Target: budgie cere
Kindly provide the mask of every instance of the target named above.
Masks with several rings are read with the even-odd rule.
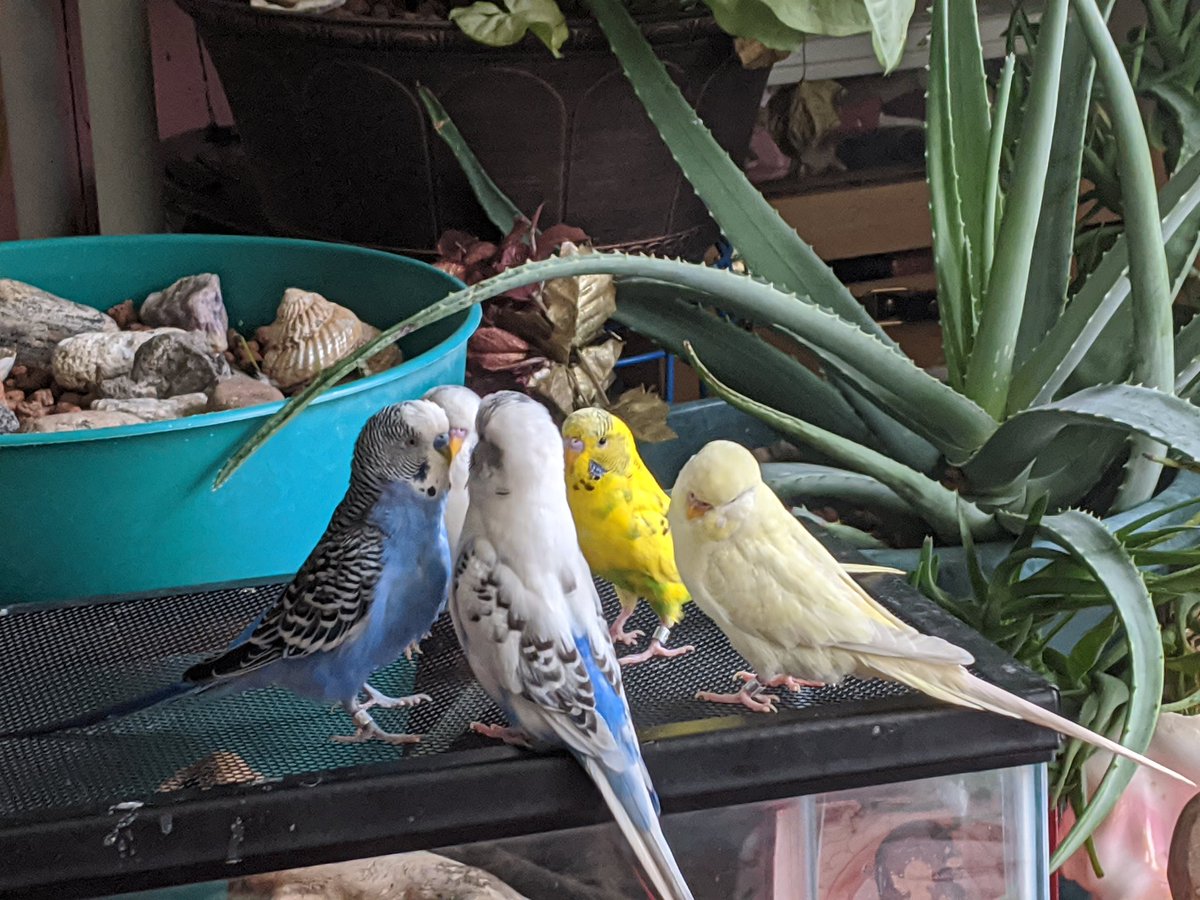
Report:
[[[280,686],[316,701],[340,703],[357,727],[353,735],[333,737],[338,741],[358,742],[374,738],[398,744],[419,740],[418,736],[385,733],[374,721],[370,708],[408,707],[428,698],[422,695],[398,698],[385,697],[366,683],[369,675],[398,658],[405,648],[427,631],[447,593],[452,566],[443,518],[452,456],[447,415],[436,404],[419,399],[387,407],[369,418],[355,443],[349,487],[318,544],[276,603],[259,616],[224,652],[190,667],[178,682],[156,692],[104,710],[4,737],[30,736],[72,727],[84,727],[187,694]]]
[[[1149,759],[970,674],[965,667],[974,661],[968,652],[940,638],[922,634],[890,613],[849,577],[827,550],[796,520],[762,480],[758,463],[747,449],[725,440],[709,443],[684,466],[673,489],[670,517],[680,574],[697,604],[724,632],[734,647],[755,669],[739,693],[728,695],[698,694],[699,699],[740,703],[755,711],[775,712],[776,696],[764,692],[765,687],[794,686],[799,678],[834,684],[848,675],[897,681],[944,702],[1022,719],[1108,750],[1191,784],[1187,779]]]
[[[644,598],[661,621],[645,651],[620,658],[621,665],[635,664],[656,656],[673,657],[693,650],[690,646],[666,650],[671,628],[683,618],[683,606],[691,599],[677,572],[667,516],[670,501],[638,454],[633,434],[624,422],[603,409],[591,408],[574,411],[562,424],[566,470],[567,498],[585,558],[594,573],[614,584],[622,609],[609,631],[615,642],[634,644],[642,631],[625,631],[624,626],[634,611],[639,598]]]
[[[457,635],[477,680],[506,713],[512,728],[473,725],[478,732],[528,746],[565,746],[586,769],[660,895],[669,900],[687,900],[692,896],[661,830],[656,799],[637,742],[617,660],[589,568],[580,551],[564,488],[564,462],[561,439],[546,409],[525,395],[505,391],[483,400],[476,422],[477,442],[471,461],[468,510],[455,567],[450,609]]]

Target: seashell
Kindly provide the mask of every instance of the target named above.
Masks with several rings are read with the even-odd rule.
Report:
[[[53,352],[51,363],[55,381],[65,389],[87,392],[106,379],[129,374],[137,349],[158,334],[181,331],[176,328],[161,328],[142,331],[107,331],[89,332],[68,337],[59,342]]]
[[[328,300],[319,294],[289,287],[285,292],[273,324],[259,328],[255,335],[267,344],[263,356],[262,370],[281,390],[286,390],[300,386],[379,334],[379,330],[361,320],[347,308]],[[401,353],[393,346],[382,350],[362,367],[366,374],[375,374],[401,362]]]

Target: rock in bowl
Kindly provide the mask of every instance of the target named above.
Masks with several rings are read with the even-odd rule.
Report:
[[[397,367],[332,388],[251,458],[220,491],[212,491],[212,480],[223,461],[281,405],[277,403],[96,430],[0,434],[0,525],[9,538],[0,557],[0,602],[45,601],[135,594],[280,577],[293,573],[318,539],[346,485],[353,442],[365,420],[382,406],[421,395],[431,386],[463,379],[467,341],[480,318],[477,307],[422,330],[400,343],[405,361]],[[394,255],[345,245],[272,238],[181,235],[151,235],[0,243],[0,277],[25,282],[100,311],[159,290],[189,272],[219,274],[231,325],[244,335],[273,320],[284,289],[298,284],[336,300],[376,327],[386,328],[462,285],[434,267]]]

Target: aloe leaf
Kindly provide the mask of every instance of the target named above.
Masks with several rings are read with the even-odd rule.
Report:
[[[1048,0],[1039,29],[1036,57],[1010,191],[1006,197],[1004,215],[996,247],[996,254],[964,385],[968,395],[997,420],[1004,413],[1011,382],[1014,356],[1034,247],[1034,240],[1052,142],[1067,15],[1067,0]]]
[[[1085,389],[1058,401],[1017,413],[1002,424],[976,455],[963,466],[973,491],[1006,485],[1021,475],[1053,439],[1066,428],[1078,425],[1094,425],[1140,435],[1167,445],[1191,459],[1200,459],[1200,408],[1171,394],[1140,386],[1126,385],[1104,385]]]
[[[351,372],[358,363],[410,333],[506,291],[555,278],[592,274],[645,277],[720,297],[722,307],[754,320],[782,322],[815,346],[843,358],[853,359],[881,380],[903,381],[910,389],[926,398],[930,421],[942,420],[948,444],[973,448],[981,446],[993,428],[990,419],[968,401],[915,366],[904,354],[831,312],[787,294],[761,281],[726,270],[679,261],[615,253],[589,253],[558,257],[522,264],[454,293],[389,328],[317,376],[307,388],[294,396],[239,447],[218,473],[214,487],[220,487],[247,458],[326,389]]]
[[[785,503],[805,502],[815,498],[826,498],[894,515],[912,517],[912,507],[887,486],[870,476],[833,467],[806,463],[764,463],[761,468],[764,480]]]
[[[1200,316],[1196,316],[1177,332],[1175,339],[1175,351],[1177,370],[1176,389],[1180,391],[1195,378],[1200,369]]]
[[[1169,392],[1174,388],[1173,338],[1171,281],[1161,234],[1160,215],[1149,145],[1134,89],[1125,70],[1124,63],[1095,0],[1071,0],[1076,14],[1093,52],[1116,136],[1125,230],[1129,251],[1129,272],[1133,326],[1133,380],[1139,384]],[[1139,504],[1151,496],[1162,467],[1146,458],[1146,454],[1157,454],[1161,449],[1151,441],[1134,439],[1130,460],[1114,505],[1119,510]]]
[[[1109,595],[1120,618],[1129,656],[1129,695],[1126,718],[1119,739],[1122,745],[1143,754],[1150,743],[1158,717],[1163,687],[1163,647],[1153,603],[1139,571],[1114,535],[1097,519],[1079,511],[1068,511],[1043,518],[1040,526],[1041,534],[1070,552],[1074,559],[1092,573]],[[1136,770],[1136,764],[1128,760],[1116,757],[1071,830],[1062,838],[1051,859],[1051,869],[1055,870],[1080,847],[1109,813]]]
[[[958,495],[932,479],[898,463],[890,457],[790,416],[778,412],[734,391],[716,379],[695,354],[690,344],[685,344],[685,357],[712,391],[730,404],[763,420],[782,433],[819,451],[843,466],[874,478],[912,505],[912,510],[923,518],[943,541],[953,542],[959,534]],[[981,538],[994,537],[999,533],[992,517],[970,504],[965,504],[963,514],[973,534]]]
[[[1078,380],[1085,383],[1123,380],[1127,372],[1113,369],[1115,351],[1128,345],[1128,328],[1117,329],[1114,315],[1129,298],[1127,237],[1123,233],[1086,280],[1044,340],[1014,377],[1009,405],[1010,412],[1052,399],[1078,368]],[[1177,172],[1161,190],[1160,206],[1164,212],[1160,233],[1171,254],[1170,267],[1177,281],[1189,270],[1195,258],[1196,237],[1200,234],[1200,158],[1199,154]],[[1102,331],[1109,340],[1102,345],[1100,340]],[[1085,364],[1094,362],[1090,370],[1085,371]]]
[[[737,391],[753,396],[765,404],[859,442],[869,440],[869,433],[852,408],[837,390],[797,360],[753,334],[682,299],[683,290],[673,285],[639,279],[622,278],[618,282],[616,320],[654,341],[677,355],[682,355],[684,341],[688,338],[724,381]]]
[[[891,340],[831,270],[780,216],[714,139],[657,58],[620,0],[586,0],[645,110],[683,172],[719,226],[755,274],[794,293],[807,295],[890,345]]]
[[[1038,263],[1030,271],[1023,314],[1017,342],[1015,363],[1019,368],[1046,336],[1065,306],[1070,279],[1079,197],[1081,169],[1095,68],[1086,38],[1077,20],[1073,19],[1067,24],[1055,121],[1045,186],[1035,239]],[[1115,0],[1108,0],[1106,18]]]
[[[1183,138],[1178,164],[1185,162],[1200,150],[1200,102],[1193,91],[1170,81],[1162,81],[1151,86],[1148,91],[1169,108],[1179,123]]]
[[[899,462],[927,474],[932,473],[941,460],[941,453],[932,443],[899,421],[890,410],[885,411],[884,404],[873,393],[855,388],[845,377],[839,377],[836,383],[841,394],[854,409],[878,443],[879,447]]]
[[[931,224],[944,352],[950,385],[962,391],[975,326],[976,300],[971,291],[970,240],[963,216],[955,137],[953,100],[952,96],[949,9],[952,4],[943,0],[933,6],[934,21],[930,39],[930,72],[927,96],[926,135],[926,166],[930,197]]]
[[[526,217],[500,189],[486,172],[438,99],[429,89],[422,85],[417,89],[434,129],[452,152],[464,173],[473,192],[488,218],[501,234],[508,234],[516,223]]]
[[[1006,56],[998,83],[989,139],[983,214],[983,226],[981,254],[982,275],[984,282],[981,287],[981,295],[985,291],[994,259],[996,237],[999,226],[1001,192],[1000,185],[1000,172],[1011,92],[1015,69],[1015,55],[1010,53]]]
[[[904,427],[904,433],[890,432],[886,447],[892,455],[911,467],[928,472],[938,460],[926,450],[941,448],[950,456],[957,460],[965,458],[962,443],[955,440],[948,442],[943,430],[927,418],[928,411],[921,402],[913,400],[904,387],[884,378],[872,377],[853,363],[814,345],[803,336],[787,328],[777,325],[775,329],[814,351],[826,369],[848,385],[864,403],[855,407],[863,421],[879,436],[875,428],[876,421],[864,413],[864,407],[869,406],[884,410],[887,418],[880,423],[885,430],[890,422],[898,423]],[[899,446],[907,435],[921,443],[906,449]],[[897,449],[908,459],[902,459],[896,454]]]
[[[1125,447],[1125,434],[1114,429],[1071,426],[1060,431],[1039,454],[1030,471],[1025,483],[1026,504],[1039,496],[1045,496],[1049,510],[1058,510],[1077,503],[1097,485]]]

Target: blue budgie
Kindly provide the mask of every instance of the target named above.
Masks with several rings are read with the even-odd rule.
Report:
[[[356,724],[356,733],[332,738],[340,743],[377,739],[392,743],[418,742],[419,736],[384,732],[369,713],[370,708],[409,707],[429,698],[425,694],[391,699],[375,690],[366,681],[378,669],[394,661],[429,628],[447,594],[452,566],[443,518],[452,453],[446,413],[434,403],[418,400],[391,405],[372,416],[359,434],[353,454],[349,487],[318,544],[275,604],[266,610],[222,653],[191,666],[177,683],[128,702],[61,722],[0,736],[25,737],[91,725],[185,695],[279,686],[316,701],[340,703]]]
[[[621,672],[591,574],[580,550],[564,487],[564,461],[560,436],[546,409],[525,395],[501,391],[484,399],[479,412],[468,483],[469,501],[450,599],[450,611],[459,639],[477,680],[504,710],[513,728],[473,725],[477,732],[523,746],[566,746],[587,770],[659,893],[668,900],[688,900],[692,897],[660,827],[658,803],[639,749],[622,684]]]

